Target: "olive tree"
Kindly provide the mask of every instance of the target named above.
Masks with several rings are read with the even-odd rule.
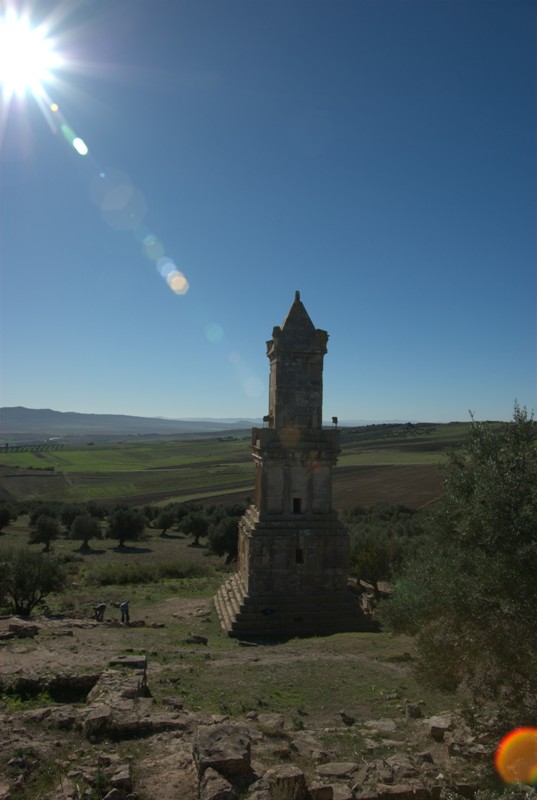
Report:
[[[226,565],[237,559],[238,551],[238,524],[240,517],[228,515],[225,515],[214,524],[210,528],[208,535],[208,545],[210,551],[219,556],[226,556]]]
[[[137,541],[141,536],[145,528],[145,518],[141,512],[134,508],[122,507],[118,507],[110,516],[108,527],[108,538],[117,539],[120,547],[124,547],[125,541]]]
[[[171,528],[175,523],[177,518],[174,510],[170,508],[171,509],[162,509],[156,517],[154,523],[154,527],[161,529],[161,536],[165,536],[167,530]]]
[[[49,552],[52,541],[58,537],[59,533],[59,524],[56,518],[46,513],[42,513],[36,520],[34,529],[30,535],[29,544],[44,544],[44,548],[45,552]]]
[[[204,512],[191,512],[181,519],[179,525],[179,529],[183,532],[193,537],[195,546],[199,546],[199,539],[206,536],[209,528],[209,518]]]
[[[45,553],[33,551],[27,548],[13,549],[5,549],[0,552],[0,595],[3,601],[11,604],[14,613],[23,616],[29,616],[34,608],[42,602],[49,594],[63,591],[66,584],[66,576],[59,560]]]
[[[72,522],[70,529],[70,539],[82,541],[81,549],[89,549],[89,540],[101,537],[101,530],[97,519],[89,514],[82,514],[75,517]]]

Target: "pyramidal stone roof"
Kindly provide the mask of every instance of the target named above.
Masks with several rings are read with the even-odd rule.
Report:
[[[300,299],[300,292],[296,291],[294,301],[280,329],[274,328],[273,335],[279,339],[281,344],[285,349],[302,351],[306,350],[325,351],[325,347],[328,336],[325,331],[316,329]]]
[[[300,331],[303,333],[309,331],[314,335],[315,328],[303,304],[300,299],[300,292],[296,290],[295,299],[281,327],[282,332],[290,334],[296,331]]]

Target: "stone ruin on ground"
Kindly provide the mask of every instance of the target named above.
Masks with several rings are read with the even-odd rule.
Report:
[[[471,798],[480,784],[480,774],[493,759],[494,743],[489,736],[474,737],[454,713],[425,718],[421,703],[402,703],[400,717],[363,721],[352,708],[340,711],[331,727],[321,731],[307,728],[299,729],[281,714],[248,711],[235,720],[223,715],[198,714],[185,709],[180,696],[169,696],[156,703],[151,696],[146,655],[113,657],[105,670],[88,675],[57,675],[49,677],[12,676],[13,690],[36,695],[44,691],[66,699],[62,704],[12,713],[0,708],[0,757],[7,762],[7,771],[0,779],[0,800],[10,800],[22,788],[36,762],[55,760],[63,766],[50,796],[58,800],[80,800],[91,795],[111,800],[292,800],[439,800],[447,788]],[[350,734],[358,735],[363,743],[351,760],[339,760],[337,741]],[[137,758],[121,756],[119,745],[126,741],[137,742]],[[328,747],[321,741],[327,733],[336,744]],[[101,784],[106,786],[106,794],[95,794]],[[36,622],[34,635],[38,637],[40,625]]]

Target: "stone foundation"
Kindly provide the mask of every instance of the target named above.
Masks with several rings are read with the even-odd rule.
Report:
[[[215,604],[222,626],[230,636],[241,637],[280,637],[289,638],[299,636],[329,635],[337,632],[356,631],[372,631],[377,629],[375,623],[361,610],[358,600],[349,589],[323,594],[319,593],[315,594],[287,595],[279,593],[252,596],[247,593],[239,575],[235,573],[219,590],[215,598]]]

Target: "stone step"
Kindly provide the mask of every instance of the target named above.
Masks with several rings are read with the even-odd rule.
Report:
[[[362,612],[356,597],[349,592],[336,595],[328,594],[321,597],[296,595],[290,596],[271,595],[263,597],[253,597],[246,595],[238,574],[234,574],[219,590],[215,599],[215,604],[223,629],[228,631],[229,635],[259,635],[263,636],[282,635],[319,635],[338,632],[376,630],[377,626]]]
[[[225,603],[231,614],[246,613],[251,609],[258,613],[264,609],[273,609],[278,612],[291,614],[304,613],[315,614],[320,617],[324,615],[331,617],[335,614],[355,613],[360,611],[358,602],[352,594],[348,593],[338,595],[330,594],[325,596],[291,595],[284,596],[272,595],[261,597],[250,597],[246,595],[239,578],[235,577],[230,579],[220,588],[219,593],[220,600]]]
[[[241,586],[237,576],[233,576],[220,588],[219,592],[223,601],[224,601],[232,613],[235,614],[241,610],[242,602],[244,595],[244,591]]]
[[[255,636],[259,637],[270,636],[276,636],[289,637],[330,635],[341,632],[359,632],[375,630],[374,625],[357,622],[355,618],[343,618],[321,621],[315,618],[309,619],[302,617],[297,621],[286,618],[274,619],[260,621],[256,619],[249,619],[241,616],[234,620],[228,632],[229,636]]]
[[[245,595],[239,576],[235,574],[224,584],[220,588],[215,598],[215,603],[216,609],[219,614],[222,626],[226,630],[230,629],[235,618],[244,610],[242,601]]]
[[[233,615],[229,611],[225,600],[222,596],[220,589],[214,599],[216,611],[222,628],[226,631],[230,630],[234,620]]]

